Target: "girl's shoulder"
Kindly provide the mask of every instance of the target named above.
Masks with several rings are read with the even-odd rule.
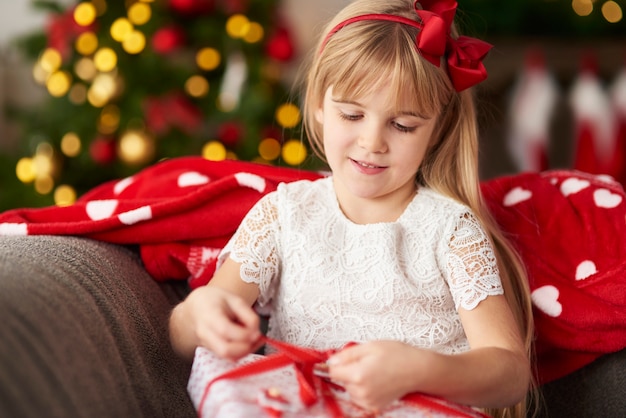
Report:
[[[474,214],[471,208],[465,204],[449,196],[443,194],[431,188],[425,187],[420,187],[418,194],[416,196],[416,200],[423,205],[431,206],[433,210],[446,216],[454,214]]]

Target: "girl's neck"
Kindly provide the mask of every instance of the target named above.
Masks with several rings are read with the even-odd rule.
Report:
[[[335,183],[335,191],[339,207],[345,216],[351,221],[356,224],[367,224],[395,222],[399,219],[413,199],[417,192],[417,184],[412,190],[408,190],[404,193],[391,196],[383,196],[375,198],[366,198],[339,192]]]

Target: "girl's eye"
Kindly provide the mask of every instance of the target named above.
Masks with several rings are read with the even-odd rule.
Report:
[[[339,112],[339,115],[341,119],[349,121],[354,121],[359,120],[361,116],[359,115],[352,114],[348,114],[343,112]]]
[[[414,131],[415,131],[416,128],[414,127],[408,127],[400,124],[396,122],[392,122],[393,126],[398,130],[403,133],[410,133]]]

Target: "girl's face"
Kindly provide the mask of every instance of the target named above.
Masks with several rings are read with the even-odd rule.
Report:
[[[389,103],[396,103],[396,93],[385,86],[363,97],[355,98],[334,96],[332,86],[325,93],[322,106],[316,113],[316,118],[323,126],[323,141],[325,154],[331,170],[339,203],[343,206],[349,204],[355,207],[362,203],[373,201],[387,203],[392,207],[401,206],[401,211],[408,205],[416,190],[415,178],[429,144],[437,117],[432,115],[421,115],[417,110],[407,106],[395,110]]]

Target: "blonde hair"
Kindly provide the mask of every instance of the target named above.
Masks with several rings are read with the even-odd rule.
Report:
[[[325,160],[322,139],[322,127],[315,117],[316,110],[321,107],[326,90],[332,85],[335,96],[361,97],[376,90],[388,82],[391,90],[401,92],[391,106],[399,107],[401,100],[412,100],[414,108],[424,115],[438,116],[437,128],[417,176],[418,183],[431,188],[468,206],[479,219],[490,237],[496,252],[505,294],[525,342],[528,355],[532,360],[533,322],[529,288],[524,267],[520,259],[485,206],[480,190],[478,163],[478,130],[475,105],[471,90],[455,91],[446,71],[445,61],[442,57],[440,68],[435,66],[421,57],[415,42],[418,29],[408,25],[370,20],[351,23],[335,33],[323,44],[325,35],[338,24],[352,17],[372,13],[391,14],[417,20],[412,0],[357,0],[348,5],[328,23],[312,56],[305,84],[303,111],[303,123],[311,146],[319,157]],[[514,407],[486,411],[494,417],[523,417],[526,413],[526,399]],[[456,29],[452,28],[452,36],[457,36]]]

